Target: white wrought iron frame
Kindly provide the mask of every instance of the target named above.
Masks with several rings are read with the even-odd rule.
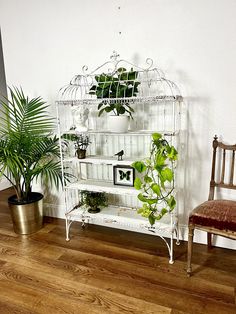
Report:
[[[163,130],[164,135],[173,137],[178,135],[181,127],[179,122],[181,113],[181,104],[183,100],[179,89],[175,83],[165,78],[164,73],[159,69],[152,67],[154,62],[150,59],[146,59],[146,68],[139,67],[128,61],[119,58],[119,55],[114,51],[109,60],[88,74],[88,67],[84,66],[82,69],[83,74],[74,76],[69,84],[60,89],[58,99],[56,103],[57,107],[58,127],[61,151],[61,161],[64,172],[64,160],[61,139],[62,130],[60,110],[61,107],[86,105],[94,108],[102,101],[89,93],[90,89],[96,82],[95,78],[97,74],[105,73],[112,74],[116,72],[118,68],[127,65],[132,67],[138,74],[137,80],[141,82],[138,96],[119,98],[109,98],[101,99],[111,103],[122,102],[126,102],[141,105],[144,103],[172,102],[172,129],[167,131]],[[139,224],[139,230],[142,232],[159,236],[165,243],[167,247],[169,255],[169,263],[174,264],[174,251],[173,246],[174,238],[176,238],[176,244],[180,245],[179,238],[178,213],[173,212],[168,214],[170,217],[170,226],[166,230],[158,227],[158,223],[151,227],[148,223]],[[82,228],[87,223],[96,223],[96,219],[89,214],[86,208],[77,215],[76,210],[79,200],[77,200],[77,204],[71,204],[70,193],[71,189],[75,189],[75,184],[72,188],[70,185],[64,185],[66,211],[65,215],[66,219],[66,241],[70,241],[70,230],[71,224],[75,221],[82,221]],[[122,225],[122,219],[112,218],[111,220],[104,218],[102,222],[106,225],[117,227],[117,224]],[[101,132],[100,130],[89,130],[88,133],[93,134]],[[133,132],[133,135],[141,135],[144,130]],[[115,135],[105,131],[101,131],[105,135],[112,136]],[[170,236],[169,242],[164,236]],[[112,193],[112,190],[104,192]],[[151,130],[145,134],[151,133]]]

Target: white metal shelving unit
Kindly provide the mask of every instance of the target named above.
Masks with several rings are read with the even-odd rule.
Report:
[[[86,133],[90,136],[91,142],[85,159],[78,159],[73,156],[73,148],[70,156],[65,156],[61,141],[61,162],[64,169],[74,175],[74,180],[64,186],[65,198],[66,238],[69,242],[70,227],[73,221],[81,221],[83,226],[88,223],[97,224],[122,229],[146,233],[160,236],[166,243],[169,254],[169,262],[174,263],[173,246],[174,237],[179,241],[178,218],[178,209],[171,213],[167,213],[161,220],[151,227],[147,219],[140,216],[136,211],[140,204],[137,198],[138,192],[132,187],[113,185],[113,165],[131,165],[135,160],[139,160],[148,155],[152,133],[157,132],[161,133],[178,148],[180,144],[182,105],[182,98],[176,84],[166,79],[162,71],[152,67],[152,61],[147,59],[147,68],[140,68],[124,60],[120,60],[115,52],[110,60],[90,73],[87,67],[83,67],[83,74],[75,76],[70,83],[60,90],[57,106],[58,124],[59,135],[68,132],[75,123],[73,116],[73,110],[78,107],[89,110]],[[96,83],[95,78],[96,74],[115,72],[119,67],[131,67],[138,72],[139,90],[137,97],[121,98],[110,98],[105,100],[111,102],[124,101],[129,103],[135,111],[133,115],[134,119],[131,124],[130,129],[127,133],[112,133],[107,130],[107,116],[97,117],[97,106],[102,101],[89,93],[90,87]],[[85,206],[80,206],[80,193],[83,190],[108,193],[109,206],[97,214],[90,214]],[[125,152],[123,161],[118,161],[114,155],[123,148]],[[166,238],[170,238],[169,242]]]

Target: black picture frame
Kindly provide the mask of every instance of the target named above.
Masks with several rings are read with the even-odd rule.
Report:
[[[127,186],[133,187],[134,186],[135,174],[135,170],[133,167],[125,165],[116,165],[114,166],[113,167],[113,181],[114,185]]]

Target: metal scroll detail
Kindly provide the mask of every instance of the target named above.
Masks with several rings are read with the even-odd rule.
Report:
[[[90,72],[88,66],[83,66],[82,69],[81,74],[75,75],[68,84],[62,87],[59,91],[58,101],[79,101],[90,102],[96,100],[96,96],[89,93],[91,87],[97,84],[95,76],[102,73],[113,75],[118,69],[123,67],[128,70],[132,69],[138,72],[138,76],[137,79],[140,83],[139,93],[135,99],[140,98],[155,99],[155,97],[172,97],[177,98],[180,94],[178,86],[172,81],[166,78],[163,71],[153,66],[153,61],[150,57],[146,59],[146,66],[142,68],[130,62],[120,58],[119,54],[114,50],[109,61],[107,61]],[[126,100],[128,101],[132,101],[132,97]]]

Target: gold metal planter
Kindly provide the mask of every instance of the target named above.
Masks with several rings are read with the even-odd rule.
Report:
[[[9,207],[13,223],[13,227],[16,234],[30,234],[35,232],[42,228],[43,224],[43,195],[35,192],[31,194],[34,196],[33,201],[28,203],[24,203],[20,204],[16,202],[16,196],[11,196],[8,200]]]

